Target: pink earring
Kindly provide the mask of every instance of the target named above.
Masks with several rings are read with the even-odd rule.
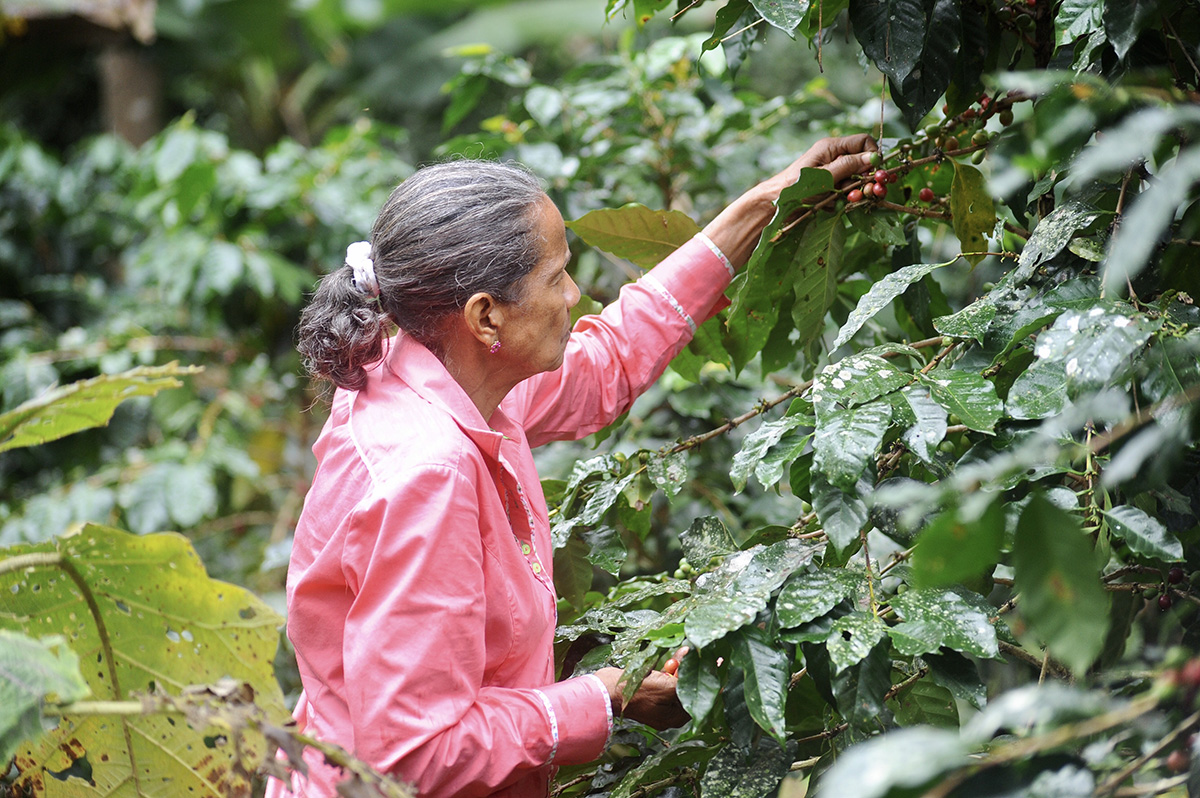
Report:
[[[493,342],[489,348],[489,353],[494,354],[498,352],[501,347],[501,343],[499,339],[498,339]]]

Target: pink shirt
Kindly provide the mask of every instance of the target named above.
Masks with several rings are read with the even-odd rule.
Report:
[[[555,682],[553,655],[556,609],[547,507],[529,447],[555,440],[579,438],[598,430],[626,411],[691,337],[696,326],[719,309],[732,271],[701,235],[679,249],[636,283],[623,287],[619,300],[598,316],[583,317],[574,327],[561,368],[524,381],[509,394],[488,423],[435,356],[408,337],[398,336],[362,391],[336,390],[329,419],[313,448],[319,464],[297,528],[287,583],[289,636],[294,643],[304,689],[293,716],[305,732],[340,745],[383,772],[414,784],[423,798],[545,798],[553,764],[578,764],[601,755],[612,725],[608,692],[594,675]],[[340,774],[309,749],[309,776],[294,776],[292,791],[307,798],[330,798]],[[281,783],[271,780],[268,798],[288,795]]]

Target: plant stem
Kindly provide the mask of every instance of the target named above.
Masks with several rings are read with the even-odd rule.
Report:
[[[1112,776],[1096,789],[1093,794],[1098,797],[1115,791],[1123,781],[1193,728],[1200,722],[1200,711],[1185,719],[1163,738],[1150,750],[1146,752]]]

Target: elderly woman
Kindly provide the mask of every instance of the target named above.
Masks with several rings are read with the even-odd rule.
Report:
[[[423,168],[399,185],[381,210],[368,242],[351,245],[345,267],[326,276],[302,317],[298,344],[310,372],[337,384],[328,421],[314,447],[319,464],[297,528],[288,578],[289,635],[295,646],[304,689],[294,716],[305,732],[338,744],[385,773],[412,783],[424,798],[545,797],[554,765],[583,763],[601,755],[617,714],[663,729],[686,722],[671,675],[652,671],[627,704],[622,702],[621,669],[610,668],[556,683],[552,648],[556,619],[548,513],[530,447],[591,434],[624,413],[721,304],[723,291],[753,249],[780,193],[805,166],[825,167],[839,181],[867,168],[872,139],[855,136],[821,141],[791,166],[734,201],[698,235],[631,286],[602,314],[568,322],[581,293],[566,270],[570,257],[562,216],[531,174],[518,167],[482,162],[456,162]],[[311,750],[309,775],[293,777],[295,795],[331,797],[339,774]],[[286,795],[283,785],[272,781],[269,795]]]

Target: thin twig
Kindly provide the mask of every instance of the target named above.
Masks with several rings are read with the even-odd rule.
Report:
[[[1200,711],[1182,721],[1167,735],[1158,742],[1151,750],[1147,751],[1116,773],[1095,789],[1093,795],[1099,797],[1110,793],[1117,789],[1125,780],[1194,727],[1200,722]]]

